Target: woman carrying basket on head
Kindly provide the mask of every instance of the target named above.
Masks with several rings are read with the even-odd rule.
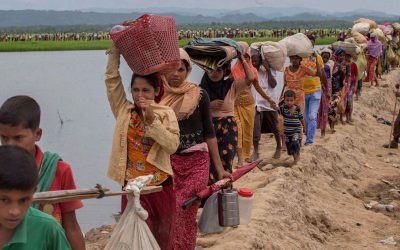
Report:
[[[134,103],[128,102],[119,72],[120,56],[119,50],[113,46],[108,52],[108,62],[105,77],[108,98],[116,123],[111,154],[108,169],[108,177],[123,186],[129,180],[141,176],[150,174],[154,176],[150,185],[163,185],[163,191],[141,197],[141,205],[149,212],[149,217],[146,221],[161,249],[171,249],[171,243],[175,210],[175,195],[173,189],[173,173],[170,161],[170,155],[176,152],[179,145],[179,126],[174,112],[171,108],[157,104],[160,100],[163,93],[163,84],[159,73],[144,76],[133,74],[131,82],[131,93]],[[124,211],[127,202],[124,196],[121,207]]]
[[[174,233],[172,241],[174,250],[186,250],[195,249],[197,232],[196,214],[201,202],[197,202],[183,211],[182,203],[205,188],[208,182],[210,158],[215,165],[219,180],[232,175],[225,171],[220,160],[217,143],[210,113],[210,102],[208,94],[197,85],[187,81],[192,69],[190,57],[183,49],[180,49],[181,64],[177,70],[171,71],[165,74],[166,80],[164,83],[165,89],[165,93],[160,103],[164,105],[169,106],[173,109],[177,117],[180,130],[180,143],[177,152],[171,156],[171,162],[174,173],[174,179],[176,199],[176,214],[174,224]]]

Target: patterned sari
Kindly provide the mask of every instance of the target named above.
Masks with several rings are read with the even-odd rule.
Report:
[[[327,96],[332,94],[332,85],[331,81],[332,75],[332,67],[330,63],[329,62],[324,65],[324,69],[327,80],[327,89],[322,88],[322,94],[320,106],[318,114],[317,124],[317,128],[320,129],[325,129],[327,125],[328,121],[329,108],[330,104],[330,100]]]

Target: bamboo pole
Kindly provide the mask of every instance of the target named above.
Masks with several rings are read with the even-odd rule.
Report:
[[[49,204],[66,202],[75,200],[79,200],[99,198],[101,194],[100,193],[99,189],[96,188],[92,189],[88,189],[68,190],[52,191],[35,193],[33,199],[33,203],[45,204]],[[162,191],[162,186],[150,186],[148,187],[144,187],[142,191],[141,190],[141,195],[144,195]],[[109,189],[103,189],[104,193],[104,197],[109,197],[123,195],[132,193],[132,191],[126,191],[110,192]],[[89,191],[84,193],[83,190]],[[95,190],[98,192],[93,192]]]
[[[83,189],[63,190],[52,191],[42,192],[38,192],[34,194],[34,199],[54,198],[59,197],[72,196],[76,195],[91,194],[95,194],[99,195],[99,188],[92,188],[88,189]],[[110,190],[107,188],[102,188],[102,190],[105,192]]]

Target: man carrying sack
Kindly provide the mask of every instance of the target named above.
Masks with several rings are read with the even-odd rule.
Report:
[[[385,148],[392,148],[397,149],[398,147],[399,140],[400,136],[400,109],[398,114],[393,126],[393,137],[392,141],[388,144],[384,145]],[[396,104],[397,102],[397,98],[399,98],[400,96],[400,83],[396,84],[396,90],[395,94],[396,98]]]

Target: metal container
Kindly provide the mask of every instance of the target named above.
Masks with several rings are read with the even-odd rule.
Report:
[[[220,226],[225,227],[229,227],[238,226],[240,223],[239,207],[238,198],[238,194],[236,190],[234,189],[225,189],[218,193],[218,217]]]

